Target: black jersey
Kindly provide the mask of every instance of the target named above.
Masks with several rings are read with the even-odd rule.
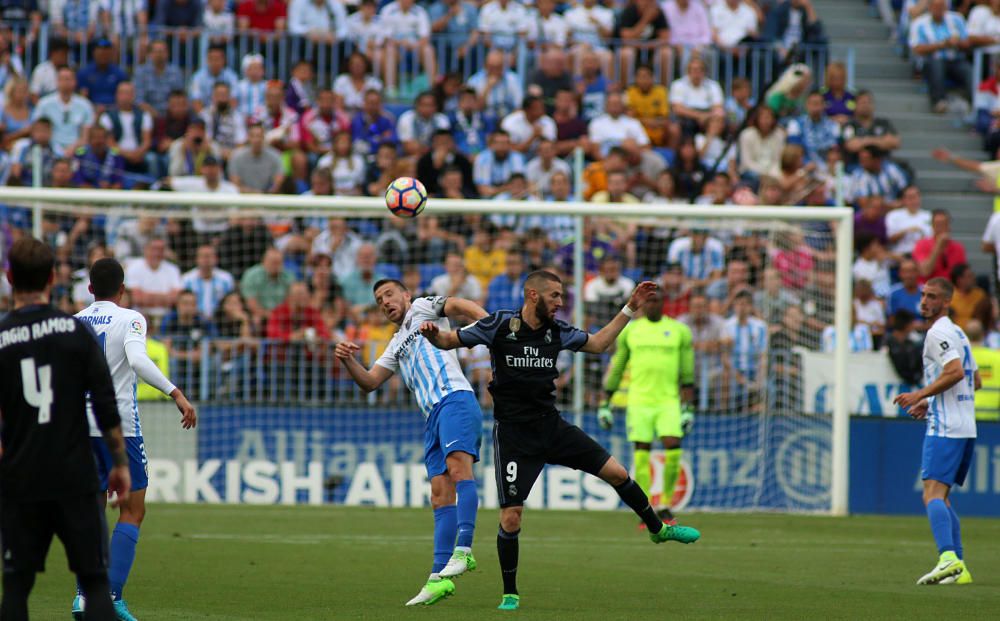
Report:
[[[556,362],[561,350],[577,351],[586,344],[589,337],[587,333],[558,320],[533,330],[522,320],[520,311],[500,310],[458,331],[458,339],[466,348],[481,344],[490,349],[493,374],[489,387],[494,400],[494,418],[499,421],[526,421],[557,414],[555,382],[559,375]]]
[[[95,463],[91,450],[86,404],[89,392],[96,423],[103,432],[120,424],[111,377],[102,351],[92,330],[74,317],[48,306],[31,306],[12,312],[0,322],[0,407],[2,454],[0,458],[0,495],[13,499],[34,500],[59,498],[65,495],[96,494],[99,490]]]

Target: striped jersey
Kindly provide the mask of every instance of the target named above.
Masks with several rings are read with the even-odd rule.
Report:
[[[866,324],[859,323],[853,327],[849,335],[849,351],[853,353],[866,352],[874,351],[874,341],[870,326]],[[834,326],[828,326],[823,330],[822,337],[822,351],[825,353],[834,353],[836,346],[836,332]]]
[[[109,367],[114,387],[117,405],[124,437],[138,437],[142,435],[138,411],[137,388],[137,377],[130,365],[125,352],[125,345],[133,341],[140,342],[145,350],[147,325],[143,315],[133,310],[122,308],[109,301],[97,301],[78,313],[76,317],[90,325],[94,330]],[[95,437],[102,436],[91,418],[90,436]],[[88,416],[91,410],[88,402]]]
[[[181,281],[183,289],[193,292],[196,296],[198,309],[201,315],[207,319],[211,319],[223,298],[236,287],[231,273],[218,268],[214,268],[210,279],[203,279],[196,267],[182,275]]]
[[[731,359],[733,367],[751,380],[755,379],[760,368],[761,356],[766,353],[768,346],[768,327],[765,322],[755,317],[748,317],[745,324],[740,323],[738,316],[733,316],[726,321],[726,333],[732,341]]]
[[[396,373],[400,373],[404,383],[414,395],[421,410],[428,417],[435,405],[450,393],[473,390],[463,373],[455,351],[443,351],[435,347],[420,334],[420,325],[425,321],[434,321],[444,331],[451,330],[448,321],[444,316],[445,297],[434,296],[414,299],[401,324],[382,354],[374,363]]]
[[[946,365],[954,360],[960,360],[964,373],[964,378],[947,390],[928,399],[927,436],[955,438],[973,438],[977,435],[975,418],[974,375],[978,368],[972,353],[970,344],[964,332],[947,317],[941,317],[929,329],[925,338],[923,354],[924,384],[928,385],[937,380]]]
[[[713,238],[707,238],[702,248],[697,251],[693,250],[691,237],[684,237],[674,240],[670,245],[668,251],[668,262],[677,263],[681,266],[684,276],[691,279],[706,279],[712,272],[724,270],[725,265],[725,248],[720,240]]]

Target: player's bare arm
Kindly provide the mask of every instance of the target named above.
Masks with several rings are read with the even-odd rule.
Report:
[[[117,507],[128,500],[131,487],[131,477],[124,439],[120,425],[104,431],[103,438],[112,457],[113,466],[108,475],[108,494],[114,493],[117,497],[113,506]]]
[[[170,382],[163,374],[153,361],[149,358],[144,344],[136,340],[125,344],[125,352],[129,365],[143,381],[172,398],[182,417],[181,421],[183,429],[193,429],[197,423],[197,413],[195,408],[188,400],[181,390]]]
[[[355,357],[361,348],[358,344],[348,341],[342,341],[335,346],[334,355],[344,366],[359,387],[366,392],[372,392],[388,380],[394,374],[391,370],[376,364],[369,371]]]
[[[900,394],[894,399],[894,403],[908,410],[925,399],[942,393],[964,379],[965,376],[961,361],[957,359],[953,359],[946,364],[937,380],[922,389]]]
[[[488,315],[487,311],[476,302],[462,298],[450,297],[446,299],[444,307],[444,314],[450,319],[462,321],[474,322]]]
[[[590,336],[581,351],[588,353],[603,353],[615,340],[631,319],[630,314],[626,314],[623,308],[604,328]],[[634,314],[659,287],[655,282],[645,281],[637,285],[631,295],[626,307]]]
[[[179,388],[176,388],[168,395],[174,400],[175,404],[182,416],[182,427],[185,429],[193,429],[197,424],[197,415],[196,408],[191,404],[183,393]]]

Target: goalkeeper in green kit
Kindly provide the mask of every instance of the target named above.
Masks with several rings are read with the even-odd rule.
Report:
[[[613,426],[613,416],[609,403],[611,396],[618,390],[627,367],[629,375],[626,413],[627,439],[634,444],[634,479],[649,496],[651,487],[650,452],[655,438],[661,438],[665,451],[660,517],[666,520],[673,519],[669,507],[680,470],[681,441],[694,419],[690,407],[694,397],[694,351],[690,329],[683,323],[664,316],[662,295],[657,291],[642,307],[644,315],[628,324],[617,339],[617,347],[605,380],[607,398],[598,411],[598,418],[602,428],[609,429]]]

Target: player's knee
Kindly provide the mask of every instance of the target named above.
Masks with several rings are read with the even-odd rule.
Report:
[[[512,533],[519,530],[521,527],[522,507],[511,507],[501,510],[500,524],[505,532]]]
[[[468,480],[473,478],[472,461],[472,456],[463,452],[457,452],[449,455],[446,460],[447,464],[448,474],[454,484],[461,481]]]
[[[119,522],[130,524],[137,526],[141,526],[146,513],[146,509],[143,503],[135,506],[123,506],[119,518]]]
[[[629,478],[628,472],[620,464],[615,461],[612,461],[605,465],[601,472],[601,478],[613,486],[618,486],[624,484]]]
[[[681,438],[677,437],[666,436],[661,439],[665,450],[669,450],[681,448],[682,442]]]

